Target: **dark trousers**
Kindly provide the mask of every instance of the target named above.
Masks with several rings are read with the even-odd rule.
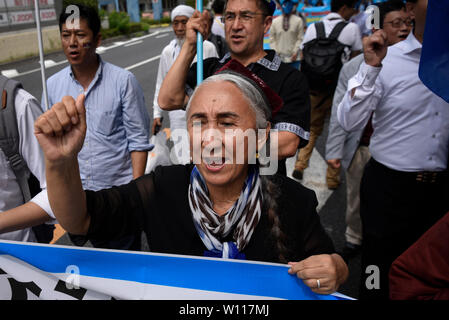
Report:
[[[359,299],[388,299],[389,294],[388,285],[388,275],[391,264],[397,257],[409,247],[427,230],[448,211],[447,192],[446,186],[447,178],[443,176],[433,183],[417,181],[416,174],[392,170],[372,159],[367,163],[362,179],[360,194],[363,243],[362,244],[362,273]],[[380,288],[368,288],[366,284],[367,280],[372,286],[375,282],[372,276],[374,272],[366,272],[368,266],[376,266],[379,272]]]

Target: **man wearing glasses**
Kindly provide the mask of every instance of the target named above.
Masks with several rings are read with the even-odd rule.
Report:
[[[347,133],[339,124],[337,118],[337,108],[346,92],[349,80],[358,72],[360,66],[364,60],[364,55],[360,54],[344,64],[339,75],[337,87],[334,94],[326,148],[326,157],[328,164],[335,169],[344,168],[346,180],[346,226],[345,235],[346,243],[340,255],[347,261],[361,251],[362,237],[362,228],[360,216],[360,183],[365,165],[370,160],[369,145],[372,129],[371,121],[363,128]],[[390,0],[377,5],[379,9],[379,26],[385,33],[388,45],[391,46],[406,39],[412,28],[412,21],[405,9],[405,4],[400,0]],[[373,33],[377,30],[372,28]]]
[[[253,72],[277,93],[283,100],[283,106],[273,119],[273,127],[279,131],[278,155],[281,160],[278,167],[280,173],[286,174],[285,159],[296,154],[297,149],[306,145],[309,138],[310,112],[310,103],[307,83],[304,76],[298,71],[283,63],[273,50],[263,50],[263,44],[264,36],[271,26],[273,13],[275,8],[275,2],[268,0],[228,0],[222,17],[225,27],[226,42],[229,48],[230,52],[221,59],[214,58],[204,59],[204,79],[213,74],[232,59],[236,60]],[[162,109],[169,110],[182,109],[187,104],[189,96],[196,85],[196,64],[190,66],[196,53],[196,32],[198,31],[207,36],[208,25],[210,21],[208,13],[195,12],[187,25],[186,40],[177,59],[167,74],[162,84],[159,94],[159,105]]]
[[[388,273],[392,262],[448,211],[446,189],[449,143],[449,104],[426,87],[421,81],[418,74],[423,44],[428,0],[407,0],[407,4],[415,21],[413,30],[406,39],[388,48],[387,36],[384,30],[378,30],[371,36],[364,39],[364,60],[355,76],[349,80],[347,91],[337,110],[338,121],[345,131],[353,131],[364,127],[372,114],[373,133],[369,146],[371,158],[365,167],[360,189],[360,211],[362,222],[362,270],[361,299],[385,299],[389,298]],[[372,265],[377,266],[380,283],[378,289],[365,286],[365,281],[369,275],[366,271]],[[391,20],[385,20],[385,25]]]

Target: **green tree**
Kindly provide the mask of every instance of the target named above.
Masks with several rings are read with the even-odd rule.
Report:
[[[96,0],[63,0],[63,7],[65,7],[69,5],[75,5],[80,4],[93,7],[98,10],[98,1]]]

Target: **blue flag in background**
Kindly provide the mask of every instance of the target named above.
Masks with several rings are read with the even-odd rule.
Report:
[[[428,1],[426,24],[419,71],[419,76],[422,82],[433,92],[449,103],[449,34],[447,26],[447,19],[449,16],[449,1],[434,1]]]

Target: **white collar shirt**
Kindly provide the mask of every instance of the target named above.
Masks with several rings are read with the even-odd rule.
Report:
[[[388,53],[382,63],[382,67],[376,68],[363,63],[355,76],[349,80],[346,94],[338,108],[337,116],[339,122],[345,130],[350,131],[359,129],[365,126],[372,112],[374,132],[370,142],[370,150],[373,158],[391,169],[408,172],[431,171],[442,171],[446,169],[447,165],[449,146],[449,104],[429,90],[419,78],[418,73],[422,46],[411,32],[407,39],[388,48]],[[354,97],[350,96],[354,88]]]
[[[16,116],[19,134],[19,151],[28,168],[40,182],[40,187],[46,189],[45,170],[45,165],[43,153],[34,134],[34,122],[42,113],[41,106],[35,98],[23,89],[19,89],[16,94],[15,103]],[[0,212],[8,210],[22,205],[24,202],[21,189],[16,177],[4,153],[0,149]],[[36,241],[34,234],[30,228],[27,228],[19,230],[0,234],[0,239],[4,240],[27,241]]]

